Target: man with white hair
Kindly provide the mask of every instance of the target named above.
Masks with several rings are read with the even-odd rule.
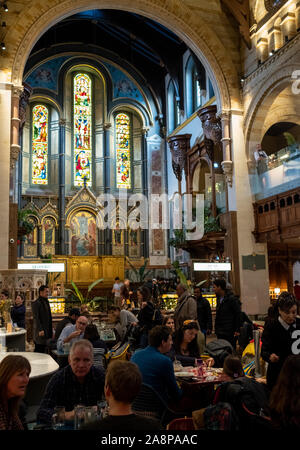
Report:
[[[195,299],[188,290],[185,284],[179,283],[176,288],[176,292],[178,296],[178,300],[177,305],[174,312],[174,316],[175,330],[177,330],[182,327],[184,320],[192,320],[197,321],[197,304]]]
[[[93,366],[93,348],[91,343],[86,338],[73,343],[69,356],[69,365],[60,370],[52,376],[46,388],[46,391],[40,405],[37,415],[37,422],[40,424],[51,424],[52,415],[56,406],[61,406],[65,407],[65,417],[68,421],[74,419],[74,407],[80,404],[86,406],[96,406],[97,402],[101,400],[104,389],[105,375],[103,368]]]

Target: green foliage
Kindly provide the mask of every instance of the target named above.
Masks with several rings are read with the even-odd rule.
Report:
[[[126,260],[130,266],[135,275],[137,283],[138,282],[143,283],[148,277],[152,276],[153,271],[151,270],[147,270],[146,272],[146,268],[150,259],[146,258],[145,257],[144,264],[137,270],[134,266],[130,261],[128,257],[126,257]]]
[[[87,304],[92,311],[96,311],[99,307],[99,303],[107,300],[106,299],[105,297],[97,297],[97,296],[90,299],[90,293],[94,287],[103,281],[103,278],[102,278],[95,281],[88,286],[88,292],[86,296],[84,296],[75,283],[72,280],[71,282],[73,289],[65,289],[65,292],[67,292],[71,293],[80,304]]]
[[[18,228],[22,231],[21,235],[25,236],[29,234],[34,230],[35,226],[30,222],[27,219],[29,215],[37,217],[35,211],[28,209],[26,210],[18,210]]]
[[[216,232],[221,231],[221,228],[219,222],[219,213],[216,218],[213,217],[211,213],[211,208],[207,206],[205,206],[204,211],[204,234],[208,233],[209,232]]]
[[[188,287],[188,281],[185,275],[181,269],[180,268],[179,263],[178,261],[174,261],[172,264],[173,268],[174,267],[177,277],[180,279],[180,283]]]

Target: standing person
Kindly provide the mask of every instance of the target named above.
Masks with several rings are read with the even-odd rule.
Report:
[[[126,309],[130,308],[131,307],[131,303],[132,297],[133,292],[130,285],[130,281],[129,279],[125,279],[120,291],[121,297],[121,307],[123,307]]]
[[[299,353],[299,343],[297,347],[297,342],[299,342],[300,319],[296,317],[297,313],[297,305],[295,297],[291,294],[287,292],[282,292],[278,298],[278,305],[279,315],[277,319],[269,320],[265,325],[261,340],[262,340],[261,355],[264,360],[268,363],[267,376],[267,385],[271,390],[276,383],[276,382],[284,362],[289,355]]]
[[[49,302],[48,300],[49,290],[48,286],[42,285],[39,289],[39,296],[37,300],[32,303],[33,325],[33,338],[35,345],[34,352],[45,353],[47,344],[47,340],[53,338],[52,317]]]
[[[197,320],[197,306],[195,298],[191,295],[186,286],[180,283],[176,286],[176,290],[178,297],[178,301],[174,313],[175,331],[181,328],[185,320]]]
[[[215,323],[215,332],[218,339],[223,339],[229,342],[233,346],[234,350],[236,346],[236,338],[240,333],[240,305],[238,300],[235,296],[232,291],[226,289],[226,281],[223,279],[216,279],[213,283],[213,289],[217,297],[217,305]]]
[[[115,281],[115,282],[113,286],[112,292],[114,295],[114,304],[118,305],[116,306],[121,306],[121,288],[123,285],[118,276],[117,278],[116,276]]]
[[[11,309],[11,317],[13,324],[17,324],[17,326],[21,328],[25,328],[25,313],[26,315],[25,300],[24,296],[22,293],[18,293],[20,294],[17,294],[15,300],[14,305]]]
[[[24,428],[19,417],[19,407],[21,400],[24,396],[29,380],[29,375],[31,371],[31,367],[29,361],[21,355],[8,355],[0,362],[0,430],[23,430]]]
[[[149,289],[144,286],[137,290],[137,298],[139,303],[140,309],[137,317],[141,331],[139,346],[141,348],[145,348],[148,344],[148,332],[152,329],[153,325],[153,317],[155,313],[155,309],[153,304],[151,300],[151,295]]]
[[[265,151],[262,150],[261,145],[262,144],[258,144],[254,153],[254,157],[256,162],[257,171],[259,178],[260,183],[262,188],[266,188],[267,180],[267,176],[266,174],[268,170],[268,156]]]
[[[205,337],[205,343],[206,341],[206,335],[207,335],[211,334],[212,330],[212,316],[211,309],[209,301],[202,296],[201,289],[200,287],[195,287],[194,290],[194,294],[196,299],[197,305],[197,314],[198,322],[200,326],[200,328]]]
[[[297,303],[297,310],[299,316],[300,314],[300,288],[299,281],[297,280],[295,280],[294,285],[294,293]]]

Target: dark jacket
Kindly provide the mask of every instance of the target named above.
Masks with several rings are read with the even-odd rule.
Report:
[[[154,306],[152,302],[148,301],[146,305],[142,308],[140,310],[137,317],[139,322],[140,327],[143,329],[143,332],[147,332],[151,330],[153,326],[153,318],[155,310]]]
[[[217,300],[217,305],[215,323],[215,332],[217,336],[233,336],[235,332],[239,332],[240,326],[240,305],[238,300],[236,296],[230,291],[226,291],[224,297],[223,301],[221,303],[219,297]]]
[[[73,323],[69,316],[67,316],[57,323],[55,330],[55,335],[54,339],[57,341],[62,331],[65,327],[67,325],[71,323],[71,324],[75,324]]]
[[[26,309],[24,304],[19,305],[21,306],[16,306],[16,305],[11,308],[11,318],[13,323],[17,323],[18,327],[23,328],[25,328],[25,319]]]
[[[261,355],[264,360],[268,362],[267,377],[267,384],[270,389],[274,386],[281,369],[286,358],[293,353],[292,347],[299,338],[295,332],[291,334],[290,331],[285,329],[281,324],[278,319],[273,320],[269,320],[265,325],[261,340],[262,340]],[[276,354],[279,357],[279,361],[275,363],[270,362],[269,358],[272,353]],[[296,325],[295,330],[300,330],[300,319],[296,317]]]
[[[201,296],[198,298],[196,298],[197,306],[197,315],[199,324],[202,331],[212,330],[212,316],[211,309],[209,301],[205,298]]]
[[[49,303],[48,299],[41,297],[40,296],[37,300],[32,303],[31,308],[32,306],[33,322],[33,339],[36,344],[46,345],[48,339],[52,339],[52,317]],[[44,331],[45,335],[43,336],[39,336],[39,331]]]

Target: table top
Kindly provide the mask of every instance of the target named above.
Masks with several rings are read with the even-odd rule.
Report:
[[[208,369],[205,377],[199,377],[191,373],[191,370],[185,370],[185,368],[183,368],[182,372],[178,372],[180,373],[178,374],[186,372],[187,374],[190,373],[190,376],[184,377],[185,376],[181,377],[175,372],[175,376],[178,382],[182,381],[191,385],[200,385],[219,384],[223,382],[228,381],[228,377],[222,372],[218,369]]]
[[[50,355],[42,353],[28,352],[8,352],[4,353],[0,353],[0,363],[7,355],[20,355],[28,359],[30,363],[31,367],[30,379],[33,379],[53,374],[55,372],[59,369],[59,365],[56,362]]]
[[[13,336],[22,335],[27,333],[27,330],[22,328],[17,331],[9,332],[2,333],[4,334],[2,335],[8,337]],[[1,332],[0,334],[2,334]]]

